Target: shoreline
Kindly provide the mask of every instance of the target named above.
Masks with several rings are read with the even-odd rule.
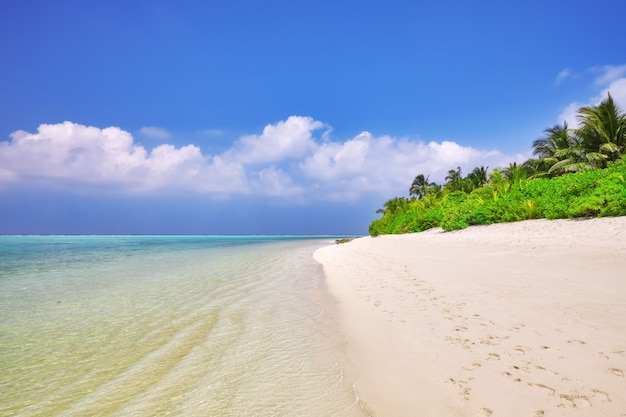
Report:
[[[445,415],[450,416],[568,416],[624,415],[626,409],[626,217],[584,220],[540,220],[472,227],[454,232],[432,230],[416,234],[358,238],[350,242],[318,249],[313,256],[324,268],[327,289],[337,301],[338,327],[346,339],[346,374],[355,381],[355,389],[364,403],[377,416]]]

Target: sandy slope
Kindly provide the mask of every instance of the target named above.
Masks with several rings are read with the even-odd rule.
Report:
[[[360,396],[377,416],[601,416],[626,416],[626,217],[575,221],[553,221],[541,220],[477,227],[446,233],[436,230],[416,234],[357,239],[349,243],[321,248],[313,256],[324,266],[329,290],[338,303],[340,327],[348,341],[347,351],[350,361],[346,371],[354,378]]]

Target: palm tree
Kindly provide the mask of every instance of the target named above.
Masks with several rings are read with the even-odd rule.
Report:
[[[444,186],[451,191],[462,190],[463,188],[463,179],[461,173],[461,168],[457,166],[457,170],[449,170],[447,175],[445,178],[447,182]]]
[[[537,156],[539,159],[554,158],[555,151],[570,147],[571,139],[570,131],[566,121],[564,121],[562,126],[558,124],[544,130],[545,135],[533,142],[533,155]]]
[[[482,167],[476,167],[471,173],[467,175],[466,180],[470,189],[470,193],[474,189],[479,188],[485,185],[488,181],[488,174],[487,176],[488,167],[480,166]]]
[[[562,125],[557,124],[544,130],[545,135],[533,142],[533,154],[538,158],[529,162],[536,172],[534,176],[543,176],[551,174],[559,174],[560,172],[551,171],[552,167],[565,157],[567,157],[566,150],[572,149],[575,139],[565,120]]]
[[[606,158],[606,155],[596,152],[591,152],[583,145],[583,141],[577,131],[571,137],[571,147],[559,149],[555,152],[554,157],[555,161],[548,170],[548,175],[553,176],[582,171],[583,170],[597,168],[601,166]]]
[[[462,178],[460,165],[456,170],[453,169],[448,171],[448,173],[446,177],[445,178],[448,182],[452,182],[457,181]]]
[[[375,213],[380,213],[384,215],[390,214],[392,215],[398,213],[407,205],[409,200],[403,197],[396,197],[389,200],[384,203],[384,209],[378,209]]]
[[[429,189],[437,184],[428,182],[430,176],[425,176],[422,174],[418,174],[415,178],[412,183],[411,187],[409,191],[409,195],[414,196],[418,199],[423,198],[426,193]]]
[[[582,144],[588,152],[598,152],[608,157],[603,161],[620,159],[626,152],[626,116],[615,102],[609,92],[607,99],[603,100],[599,105],[582,107],[578,111],[578,117],[581,125],[578,132],[582,140]]]
[[[562,124],[551,127],[544,130],[544,136],[538,139],[533,142],[533,154],[539,158],[526,162],[526,168],[532,167],[535,172],[532,177],[553,176],[562,175],[567,173],[579,171],[601,165],[605,156],[589,149],[583,145],[583,139],[580,134],[580,130],[573,130],[568,128],[567,121]]]

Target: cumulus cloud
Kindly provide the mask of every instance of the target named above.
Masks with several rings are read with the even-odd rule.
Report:
[[[626,65],[616,66],[609,65],[605,66],[596,67],[592,68],[592,72],[600,74],[596,78],[595,83],[599,85],[604,85],[608,84],[625,76],[626,74]]]
[[[0,177],[12,181],[85,184],[98,185],[118,185],[121,191],[148,191],[172,187],[180,187],[193,190],[223,192],[228,191],[228,186],[241,186],[246,183],[243,179],[243,169],[239,165],[225,162],[218,158],[208,158],[202,155],[198,146],[189,145],[178,148],[168,144],[157,146],[149,152],[143,147],[135,144],[131,134],[116,127],[102,129],[68,122],[57,124],[41,124],[36,134],[18,130],[11,135],[12,142],[0,142],[0,165],[5,173]]]
[[[248,164],[273,162],[289,158],[299,158],[316,145],[312,135],[314,131],[322,128],[324,124],[309,117],[291,116],[285,121],[280,121],[274,125],[268,124],[261,135],[250,135],[242,137],[234,144],[233,148],[226,153],[225,157],[234,161]]]
[[[561,124],[564,122],[566,122],[569,128],[577,128],[579,124],[577,117],[578,108],[582,108],[583,104],[576,102],[572,102],[565,107],[560,113],[557,119],[557,123]]]
[[[389,136],[375,137],[366,131],[356,137],[343,143],[333,142],[322,144],[307,158],[300,165],[306,176],[318,182],[319,188],[332,191],[331,196],[339,196],[343,190],[343,198],[353,198],[364,192],[389,193],[391,189],[396,193],[407,193],[408,186],[414,177],[420,173],[430,176],[431,181],[443,182],[448,170],[461,166],[466,170],[481,165],[496,167],[504,157],[500,152],[479,150],[449,141],[427,143],[403,138],[397,139]]]
[[[558,123],[567,122],[569,127],[576,128],[580,125],[577,116],[578,109],[584,106],[591,106],[599,104],[602,100],[607,99],[609,92],[616,103],[622,110],[626,110],[626,65],[620,66],[611,66],[595,67],[591,71],[598,74],[594,82],[601,88],[597,95],[591,97],[583,103],[579,102],[573,102],[567,105],[560,113],[558,117]]]
[[[243,136],[224,152],[216,155],[203,154],[198,146],[190,145],[179,147],[164,143],[149,150],[136,143],[131,134],[117,127],[99,128],[69,122],[40,125],[36,133],[19,131],[12,133],[10,142],[0,142],[0,184],[38,184],[96,189],[104,187],[124,193],[186,191],[223,197],[235,194],[245,194],[323,199],[354,199],[366,193],[376,193],[384,196],[406,194],[411,181],[418,174],[430,175],[431,180],[442,182],[448,170],[460,166],[466,171],[480,165],[487,165],[493,168],[511,160],[497,151],[486,151],[460,145],[452,141],[432,142],[387,136],[375,136],[367,131],[343,141],[331,141],[328,126],[309,117],[293,116],[286,120],[265,126],[261,134]]]
[[[626,110],[626,76],[615,80],[610,83],[610,85],[601,92],[601,97],[606,98],[609,92],[615,101],[622,109],[622,110]]]
[[[167,140],[172,138],[171,134],[165,129],[159,127],[153,126],[149,126],[143,127],[139,130],[140,135],[148,138],[160,140]]]
[[[261,194],[273,196],[292,196],[302,194],[304,190],[301,186],[294,184],[290,175],[284,171],[274,166],[270,166],[259,171],[255,177],[251,178],[251,184],[254,189]]]

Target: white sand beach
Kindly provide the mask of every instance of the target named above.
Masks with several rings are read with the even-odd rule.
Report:
[[[583,220],[539,220],[474,227],[455,232],[429,231],[417,234],[369,237],[319,249],[313,257],[324,266],[329,293],[336,299],[339,326],[347,341],[345,349],[349,360],[346,370],[362,400],[378,417],[425,416],[500,416],[506,417],[571,416],[626,416],[626,217]]]

